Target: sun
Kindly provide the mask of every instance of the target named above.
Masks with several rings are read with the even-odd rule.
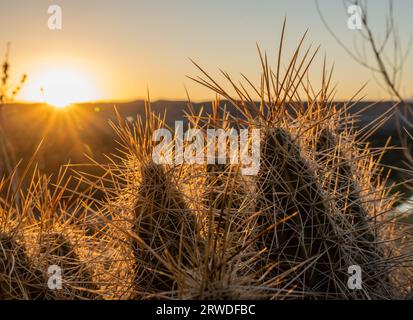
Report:
[[[32,81],[28,82],[25,92],[26,99],[33,101],[41,101],[58,108],[63,108],[72,104],[77,103],[98,100],[98,94],[90,77],[78,70],[67,68],[51,68],[51,69],[40,72],[32,77]]]

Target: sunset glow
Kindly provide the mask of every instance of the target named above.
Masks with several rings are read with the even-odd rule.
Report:
[[[52,68],[33,76],[28,83],[27,86],[22,94],[23,99],[35,102],[45,102],[58,108],[63,108],[74,103],[97,100],[99,96],[91,77],[77,70],[62,68]]]

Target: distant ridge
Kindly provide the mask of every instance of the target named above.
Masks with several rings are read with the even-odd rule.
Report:
[[[114,134],[109,124],[110,120],[116,123],[115,105],[121,116],[126,119],[131,120],[135,119],[138,114],[144,116],[144,99],[127,102],[108,102],[86,103],[75,105],[62,109],[57,109],[45,104],[7,104],[4,109],[6,139],[14,148],[17,163],[21,158],[24,164],[33,154],[40,142],[44,139],[42,147],[37,159],[40,169],[47,173],[57,172],[59,167],[69,162],[74,163],[85,163],[89,161],[84,155],[91,156],[103,163],[106,159],[104,154],[116,153],[118,146],[114,140]],[[370,123],[388,111],[395,104],[392,102],[357,102],[349,113],[360,113],[358,125],[361,127]],[[393,116],[367,139],[372,147],[382,147],[391,136],[391,145],[400,146],[395,116]],[[160,100],[151,102],[153,111],[162,114],[166,109],[168,125],[173,126],[174,120],[183,120],[184,111],[187,107],[187,101],[177,101]],[[383,159],[383,163],[400,165],[401,150],[386,153]],[[192,103],[196,111],[203,107],[207,112],[211,110],[211,101]],[[227,105],[227,110],[237,117],[242,117],[239,113],[229,102],[221,101]],[[395,109],[401,111],[402,106],[398,105]],[[339,107],[343,103],[338,102]],[[366,108],[372,104],[371,108]]]
[[[97,116],[99,120],[115,120],[114,105],[120,114],[125,118],[130,117],[136,118],[136,114],[144,115],[144,99],[125,102],[112,102],[108,101],[100,102],[82,103],[68,107],[75,111],[80,108],[85,111],[93,112]],[[389,110],[396,103],[389,101],[379,102],[367,101],[358,102],[349,110],[350,114],[360,113],[359,122],[359,126],[361,127],[370,123]],[[187,108],[187,101],[181,100],[166,100],[162,99],[151,102],[152,108],[155,112],[162,113],[167,110],[167,121],[170,125],[176,120],[182,120],[184,112]],[[30,110],[36,109],[45,110],[53,108],[44,104],[34,103],[25,104],[19,103],[17,104],[8,104],[5,111],[6,117]],[[382,136],[394,136],[397,132],[396,121],[395,117],[391,117],[381,128],[376,134]],[[203,102],[193,102],[194,109],[198,110],[203,106],[206,111],[211,111],[211,101],[205,101]],[[227,110],[235,116],[241,117],[240,113],[227,101],[222,101],[222,104],[226,104]],[[395,110],[401,111],[405,107],[398,105]],[[337,102],[338,107],[344,102]],[[413,116],[408,120],[413,121]],[[97,113],[96,108],[100,108]]]

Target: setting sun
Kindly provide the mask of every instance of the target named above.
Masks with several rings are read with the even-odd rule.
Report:
[[[62,68],[54,68],[45,71],[33,76],[27,85],[27,87],[24,93],[25,99],[33,101],[40,101],[45,102],[57,108],[63,108],[71,104],[80,102],[93,101],[99,98],[98,97],[97,91],[91,79],[80,71]]]

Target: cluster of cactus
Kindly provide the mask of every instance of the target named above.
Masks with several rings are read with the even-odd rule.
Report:
[[[0,299],[39,299],[44,300],[83,299],[93,299],[99,297],[98,286],[94,281],[89,267],[93,260],[80,258],[78,251],[88,243],[87,236],[74,221],[72,217],[64,221],[68,210],[78,211],[79,207],[65,206],[61,191],[57,188],[52,192],[50,179],[40,175],[36,169],[27,194],[16,203],[13,193],[6,193],[6,197],[2,201],[0,225]],[[10,185],[14,182],[3,180],[0,186],[0,191],[10,190]],[[80,229],[77,236],[73,236],[76,228]],[[52,276],[59,277],[56,282]],[[82,245],[77,244],[80,240]]]
[[[160,272],[167,281],[159,281],[161,288],[147,282],[148,272],[137,272],[136,290],[141,298],[153,297],[232,298],[242,297],[347,299],[352,298],[392,298],[400,293],[391,275],[397,265],[403,265],[408,258],[402,255],[394,256],[388,226],[396,224],[394,216],[389,216],[395,197],[390,194],[376,157],[379,153],[371,150],[357,139],[363,129],[357,131],[348,112],[351,105],[337,108],[330,97],[329,82],[324,67],[322,89],[317,93],[303,80],[314,57],[308,50],[301,59],[298,59],[302,40],[285,73],[281,76],[280,61],[275,72],[267,65],[267,58],[260,53],[263,70],[261,88],[256,88],[249,82],[258,98],[258,104],[242,85],[237,86],[228,74],[224,73],[236,95],[230,94],[197,65],[204,76],[194,80],[208,87],[224,98],[226,102],[214,101],[211,113],[195,111],[190,104],[189,121],[191,128],[203,130],[206,136],[207,128],[260,128],[260,168],[257,175],[247,178],[241,175],[239,164],[201,164],[151,165],[151,174],[145,174],[154,144],[150,139],[152,133],[163,125],[162,117],[148,112],[147,117],[158,120],[156,125],[145,126],[140,119],[133,130],[122,126],[125,145],[135,140],[134,148],[128,147],[130,159],[146,157],[146,161],[140,160],[140,178],[134,180],[140,191],[132,194],[132,220],[140,221],[145,213],[151,213],[152,219],[149,224],[134,226],[133,233],[145,245],[136,260],[137,270],[145,269],[141,257],[151,253],[151,265],[159,264],[150,274]],[[357,290],[348,286],[349,266],[359,266],[363,275],[363,290]],[[230,104],[243,115],[242,119],[234,119],[225,109],[225,104]],[[152,238],[152,243],[141,236],[149,231]],[[148,137],[143,145],[143,137],[136,138],[136,131]],[[152,215],[153,210],[141,210],[147,207],[156,207],[159,211]],[[153,245],[158,237],[162,245]],[[303,92],[307,103],[301,102]]]
[[[126,123],[119,126],[126,149],[131,151],[125,160],[125,168],[130,163],[136,163],[137,169],[129,172],[128,181],[119,191],[129,193],[129,218],[131,222],[132,251],[135,256],[135,298],[186,298],[219,299],[260,298],[302,298],[337,299],[360,298],[366,299],[395,297],[401,292],[391,278],[392,271],[406,262],[407,256],[390,254],[394,243],[385,244],[391,236],[383,230],[397,222],[388,216],[395,198],[389,195],[385,180],[380,179],[380,170],[373,153],[356,141],[350,128],[343,130],[351,121],[344,109],[338,111],[331,102],[314,102],[313,108],[298,110],[294,117],[288,116],[281,107],[267,110],[258,115],[249,111],[257,108],[246,109],[245,102],[231,99],[246,114],[245,125],[260,129],[260,168],[256,176],[246,177],[241,175],[239,165],[207,164],[181,164],[175,165],[155,164],[151,157],[152,133],[163,125],[160,117],[148,111],[147,118],[157,121],[156,125],[130,128]],[[212,127],[226,128],[229,115],[217,101],[213,104],[212,115],[192,114],[189,119],[192,126],[202,130]],[[363,290],[353,290],[348,285],[348,267],[358,265],[363,272]]]
[[[68,210],[62,203],[62,192],[50,193],[42,183],[35,183],[27,198],[22,199],[21,210],[1,207],[2,224],[35,236],[17,238],[10,227],[0,235],[0,298],[29,299],[325,299],[388,299],[401,297],[411,283],[407,265],[409,259],[400,246],[408,244],[399,232],[397,215],[390,215],[395,199],[387,185],[378,158],[386,150],[372,150],[359,138],[364,129],[355,130],[353,118],[347,113],[351,105],[337,108],[332,100],[333,92],[329,90],[330,79],[323,68],[322,88],[318,93],[305,78],[316,53],[308,50],[299,58],[304,36],[283,73],[280,58],[274,71],[269,67],[266,55],[260,54],[262,65],[261,87],[256,87],[246,79],[252,89],[249,93],[243,85],[238,85],[224,72],[234,94],[229,93],[196,64],[204,76],[193,79],[211,89],[225,100],[213,102],[211,113],[196,109],[189,103],[188,126],[199,130],[206,136],[209,128],[228,130],[232,128],[260,129],[260,168],[255,176],[242,176],[241,164],[187,164],[159,164],[151,157],[156,144],[153,140],[155,130],[166,127],[164,116],[153,113],[148,101],[146,116],[131,124],[119,118],[119,125],[113,125],[123,152],[107,165],[97,165],[105,171],[99,178],[81,174],[81,181],[89,183],[92,195],[98,190],[104,194],[104,200],[95,200],[88,194],[77,201],[82,205]],[[59,265],[63,272],[63,290],[52,291],[46,286],[48,265]],[[362,269],[362,290],[355,290],[348,286],[348,268],[355,265]],[[234,107],[242,117],[236,119],[226,108],[226,104]],[[37,249],[26,251],[24,242],[34,244]],[[95,224],[91,236],[85,229]],[[27,225],[28,231],[22,230],[22,225]]]
[[[39,299],[43,300],[48,299],[89,299],[98,297],[96,293],[97,287],[93,282],[90,274],[84,269],[85,263],[78,258],[70,244],[61,234],[50,234],[41,243],[42,248],[51,248],[37,256],[38,260],[44,259],[42,263],[37,264],[35,259],[31,259],[24,244],[24,242],[13,234],[1,233],[0,238],[1,254],[0,259],[1,263],[0,276],[0,300],[6,300],[27,299],[32,300]],[[50,266],[56,266],[60,268],[63,283],[61,288],[50,286]]]

